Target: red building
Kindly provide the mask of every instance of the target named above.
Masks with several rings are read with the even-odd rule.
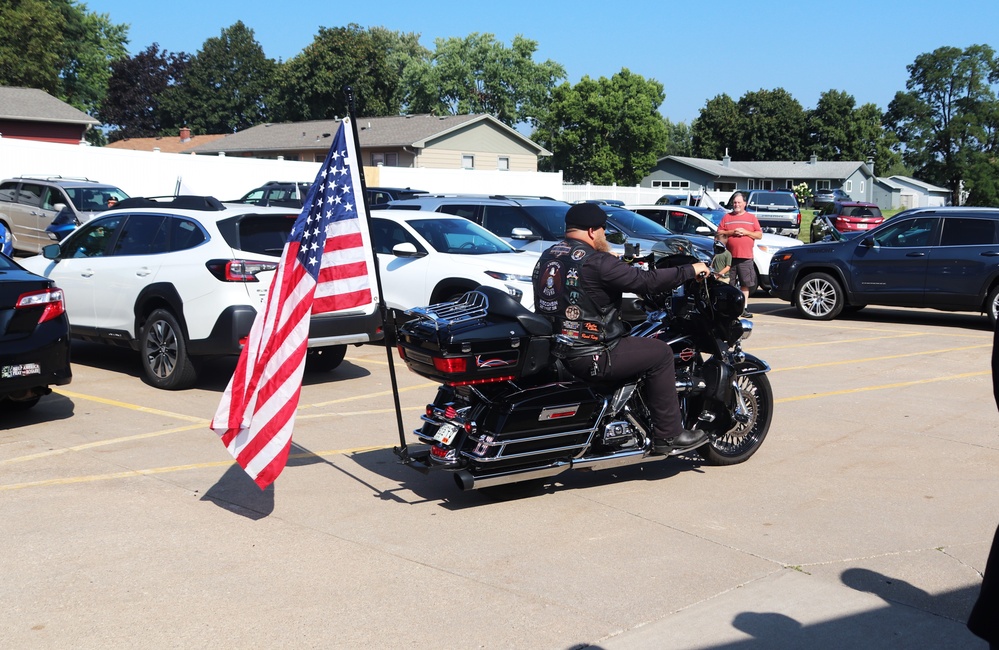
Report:
[[[79,144],[87,130],[101,123],[85,113],[39,89],[0,86],[0,137],[69,144]]]

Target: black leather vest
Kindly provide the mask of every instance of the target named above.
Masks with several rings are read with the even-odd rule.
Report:
[[[593,257],[596,251],[588,245],[573,239],[567,239],[553,246],[543,253],[535,268],[533,276],[536,313],[546,317],[552,322],[554,334],[566,337],[572,342],[558,347],[559,356],[572,357],[597,353],[612,347],[626,332],[620,317],[621,296],[612,304],[600,307],[581,289],[579,277],[583,268]]]

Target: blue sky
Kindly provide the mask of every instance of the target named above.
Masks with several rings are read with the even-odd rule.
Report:
[[[994,35],[999,24],[999,3],[994,0],[909,1],[771,2],[677,2],[673,0],[616,2],[500,0],[496,2],[411,2],[363,0],[349,4],[301,0],[285,3],[225,0],[154,2],[130,0],[83,0],[90,11],[109,14],[113,22],[130,24],[130,50],[133,54],[156,42],[166,50],[197,53],[204,41],[240,19],[253,30],[267,57],[289,59],[311,43],[320,26],[335,27],[353,23],[421,34],[421,43],[432,50],[435,38],[462,37],[474,32],[491,33],[508,46],[518,33],[539,43],[535,61],[551,59],[565,66],[570,84],[584,77],[609,77],[623,68],[664,83],[666,99],[660,111],[674,122],[693,120],[708,99],[725,92],[737,101],[746,91],[784,87],[807,109],[814,107],[821,93],[830,89],[844,90],[861,103],[873,102],[883,110],[908,79],[907,67],[918,55],[943,46],[965,47],[981,42],[999,49]]]

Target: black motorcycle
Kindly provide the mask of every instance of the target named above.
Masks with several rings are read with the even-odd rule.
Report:
[[[549,323],[497,288],[480,287],[455,301],[409,310],[413,317],[399,329],[398,349],[407,366],[417,374],[443,383],[433,403],[427,405],[421,428],[413,432],[426,447],[412,451],[407,444],[394,450],[404,463],[420,471],[451,471],[460,489],[467,490],[546,479],[571,469],[606,469],[642,461],[652,453],[651,421],[642,379],[618,386],[581,381],[567,371],[552,353],[560,347]],[[708,463],[726,466],[750,459],[763,442],[772,420],[773,396],[765,362],[742,351],[741,344],[752,333],[752,321],[740,319],[744,305],[742,291],[709,277],[689,281],[675,291],[641,297],[647,320],[633,327],[629,335],[660,339],[672,347],[675,357],[676,381],[684,428],[706,430],[709,440],[695,450]],[[660,266],[689,263],[697,260],[652,254],[639,262]],[[674,449],[671,456],[692,450]]]

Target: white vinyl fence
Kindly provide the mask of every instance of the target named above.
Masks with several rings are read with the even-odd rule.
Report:
[[[671,190],[664,188],[650,188],[638,186],[600,186],[588,184],[584,185],[573,185],[567,184],[562,187],[563,200],[572,203],[580,201],[596,199],[609,199],[620,200],[627,204],[643,205],[654,204],[661,197],[668,194],[672,196],[685,196],[688,192],[681,190]],[[704,192],[709,194],[719,203],[728,199],[728,192]],[[700,196],[702,192],[691,193],[695,199]]]

